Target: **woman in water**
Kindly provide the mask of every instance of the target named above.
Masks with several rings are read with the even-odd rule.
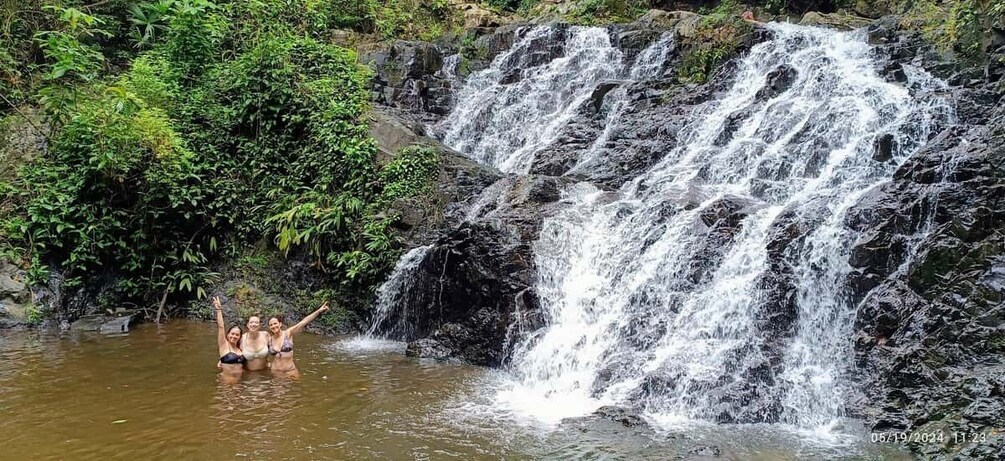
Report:
[[[273,357],[271,369],[274,373],[295,378],[299,376],[293,357],[293,346],[292,335],[299,332],[322,313],[330,309],[326,301],[320,308],[305,317],[292,327],[284,329],[282,321],[274,316],[269,319],[268,326],[271,334],[269,341],[268,348]]]
[[[269,351],[268,346],[269,342],[267,333],[260,330],[260,316],[256,314],[249,317],[247,324],[248,331],[242,335],[240,343],[246,360],[245,369],[252,371],[264,370],[269,367],[268,361]]]
[[[217,328],[218,350],[220,355],[219,362],[219,367],[222,371],[221,376],[226,382],[235,382],[240,379],[244,364],[246,361],[240,347],[240,341],[242,336],[242,332],[239,326],[235,325],[228,329],[226,328],[219,297],[214,297],[212,302],[216,314]]]

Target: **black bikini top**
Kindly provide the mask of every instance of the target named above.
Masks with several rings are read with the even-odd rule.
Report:
[[[229,352],[220,358],[220,362],[224,364],[244,364],[246,361],[245,356],[237,354],[233,352]]]

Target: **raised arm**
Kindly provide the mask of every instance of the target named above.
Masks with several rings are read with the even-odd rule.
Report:
[[[322,313],[329,310],[328,302],[327,301],[322,304],[322,306],[310,314],[306,316],[299,322],[287,330],[288,334],[292,335],[294,333],[300,332],[305,326],[314,320]]]
[[[225,322],[220,301],[218,297],[213,297],[212,302],[216,317],[217,327],[218,346],[222,346],[226,341],[226,329]]]

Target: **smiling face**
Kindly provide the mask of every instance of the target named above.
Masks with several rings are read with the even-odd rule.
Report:
[[[282,324],[277,317],[273,317],[269,319],[268,325],[269,331],[276,335],[279,335],[282,329]]]
[[[231,345],[236,346],[240,340],[242,333],[240,327],[234,326],[229,330],[226,336],[227,340]]]
[[[255,332],[259,331],[261,324],[259,316],[253,316],[248,319],[247,326],[249,332]]]

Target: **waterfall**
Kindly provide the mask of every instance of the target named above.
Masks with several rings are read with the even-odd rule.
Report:
[[[580,105],[587,100],[598,82],[617,77],[622,67],[623,54],[612,45],[607,30],[600,28],[552,26],[533,27],[509,50],[496,57],[489,68],[471,76],[457,97],[457,105],[440,126],[444,143],[482,163],[494,166],[505,172],[526,173],[529,169],[535,153],[555,140],[562,126],[575,116]]]
[[[623,84],[610,91],[604,99],[604,109],[606,113],[604,124],[604,129],[586,152],[580,154],[577,163],[570,169],[570,173],[575,173],[592,167],[599,158],[600,152],[611,136],[618,127],[618,122],[630,106],[627,87]],[[667,70],[667,66],[675,49],[673,38],[673,33],[666,32],[654,43],[641,52],[627,71],[626,82],[642,81],[664,77]]]
[[[695,420],[719,422],[780,422],[804,428],[826,428],[842,417],[855,311],[846,284],[849,252],[858,235],[843,223],[846,212],[869,189],[889,179],[899,164],[953,117],[951,109],[937,93],[945,85],[919,69],[910,69],[905,86],[887,82],[876,73],[882,64],[861,33],[832,31],[784,24],[768,24],[773,38],[752,48],[739,63],[729,90],[690,113],[676,143],[656,165],[611,193],[581,182],[563,191],[564,211],[546,219],[534,248],[538,291],[548,321],[546,327],[519,340],[512,355],[511,382],[495,398],[501,409],[547,421],[586,414],[605,404],[637,406],[657,425]],[[601,81],[617,78],[633,81],[661,77],[673,43],[663,40],[627,69],[603,28],[540,26],[529,31],[486,70],[472,76],[458,95],[457,107],[438,128],[447,144],[477,160],[516,173],[526,172],[538,151],[549,144]],[[629,102],[622,87],[608,94],[605,130],[581,156],[577,169],[602,160],[596,149],[625,116]],[[892,136],[890,158],[876,155],[875,143],[881,136]],[[790,77],[785,89],[771,92],[770,79]]]
[[[415,293],[413,289],[415,284],[416,270],[432,247],[427,245],[417,247],[409,251],[399,259],[388,279],[378,288],[374,311],[374,316],[366,335],[370,337],[383,336],[391,338],[405,338],[410,337],[413,325],[410,321],[409,309],[418,307],[408,296]]]

